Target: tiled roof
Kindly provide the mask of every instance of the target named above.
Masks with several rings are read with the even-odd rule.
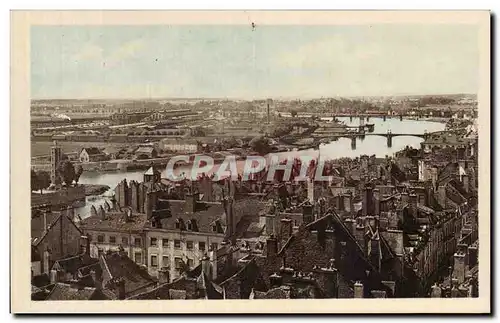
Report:
[[[87,287],[80,288],[69,285],[71,284],[56,283],[54,287],[51,292],[47,298],[47,300],[90,300],[93,296],[96,290],[95,288],[91,288]]]
[[[97,259],[88,257],[87,255],[77,255],[75,256],[74,256],[62,259],[56,261],[54,265],[56,266],[57,265],[61,267],[66,273],[76,274],[79,269],[83,267],[97,263],[98,261]]]
[[[152,285],[156,283],[154,279],[142,268],[127,256],[126,255],[122,255],[118,252],[109,252],[101,257],[101,267],[110,274],[111,278],[117,278],[122,277],[125,281],[125,293],[129,295],[135,291]]]
[[[50,277],[46,274],[42,274],[40,275],[39,275],[32,277],[31,282],[31,284],[35,286],[40,288],[45,286],[50,285]]]
[[[266,292],[254,291],[253,292],[253,299],[289,299],[290,297],[290,287],[281,286],[272,289]]]
[[[138,231],[142,230],[146,222],[146,214],[132,213],[132,216],[129,221],[126,221],[126,212],[111,211],[106,213],[106,219],[103,219],[97,215],[86,218],[81,222],[80,228],[84,230],[106,230],[118,232]]]
[[[93,155],[98,155],[102,154],[102,152],[99,148],[95,147],[85,147],[87,148],[82,148],[82,152],[83,150],[87,150],[86,151],[90,156]]]
[[[40,216],[36,216],[32,217],[31,222],[31,236],[32,240],[37,239],[35,243],[39,241],[42,236],[44,232],[44,221],[43,214],[38,215]],[[60,215],[60,213],[50,212],[45,215],[46,217],[46,223],[49,229],[56,221],[57,221]]]

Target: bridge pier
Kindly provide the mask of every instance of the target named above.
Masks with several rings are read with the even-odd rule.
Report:
[[[370,117],[368,115],[366,118],[367,123],[370,119]]]
[[[383,120],[385,123],[386,119],[386,115],[383,116]]]
[[[401,113],[400,117],[400,121],[403,121],[403,115]]]
[[[390,134],[388,134],[387,137],[387,146],[388,148],[392,148],[392,137],[394,137]]]
[[[351,123],[353,120],[353,116],[351,115],[349,118]]]
[[[351,138],[351,148],[352,150],[356,150],[356,138],[357,137],[353,136]]]

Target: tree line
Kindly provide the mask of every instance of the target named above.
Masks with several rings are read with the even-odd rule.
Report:
[[[77,186],[79,179],[83,172],[83,167],[80,165],[75,166],[70,160],[65,159],[61,161],[58,165],[56,169],[56,174],[55,183],[51,183],[51,177],[49,172],[41,170],[37,171],[31,168],[31,191],[37,191],[39,190],[42,195],[43,193],[43,189],[47,188],[51,185],[59,185],[63,184],[66,186],[71,186],[75,182]]]

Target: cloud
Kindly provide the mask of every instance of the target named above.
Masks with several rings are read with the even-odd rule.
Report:
[[[101,59],[103,55],[103,49],[95,44],[89,43],[85,43],[78,52],[73,55],[72,56],[72,60],[75,61],[86,61],[90,60]]]
[[[123,43],[118,47],[109,51],[109,54],[105,54],[105,50],[99,45],[91,43],[86,43],[81,47],[79,51],[72,55],[72,60],[76,62],[97,61],[101,62],[106,68],[112,68],[120,64],[129,58],[133,57],[143,49],[145,44],[142,39],[137,39]]]
[[[145,44],[142,39],[137,39],[124,43],[116,49],[110,53],[107,57],[104,58],[104,61],[107,67],[111,68],[119,64],[129,58],[133,57],[143,49]]]

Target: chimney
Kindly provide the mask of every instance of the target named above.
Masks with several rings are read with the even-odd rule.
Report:
[[[345,199],[343,195],[338,195],[337,198],[337,207],[339,211],[345,211],[346,209],[344,204],[345,200]]]
[[[212,269],[210,261],[210,258],[206,255],[204,255],[201,260],[202,270],[204,274],[208,277],[212,277]]]
[[[466,192],[469,192],[469,178],[468,174],[463,174],[462,177],[462,183],[464,188]]]
[[[281,236],[281,240],[287,241],[288,239],[292,234],[292,223],[291,219],[287,218],[284,218],[280,220],[281,224],[281,228],[280,232]]]
[[[188,213],[195,213],[196,211],[197,203],[199,200],[199,193],[191,192],[193,193],[187,193],[185,196],[185,212]]]
[[[42,215],[43,219],[42,218],[43,222],[43,232],[42,236],[46,234],[48,230],[47,217],[47,212],[49,211],[43,211]]]
[[[344,205],[345,211],[351,212],[352,214],[353,210],[353,203],[352,194],[348,193],[344,194]]]
[[[54,269],[50,270],[50,283],[53,284],[57,283],[58,281],[58,271]]]
[[[431,176],[431,180],[433,187],[434,191],[438,190],[437,189],[438,175],[438,168],[435,166],[433,166],[430,170]]]
[[[234,235],[236,228],[236,222],[234,218],[233,201],[233,197],[228,197],[230,198],[224,198],[222,202],[223,202],[224,212],[226,218],[225,219],[227,229],[226,230],[226,237],[230,239],[233,244],[235,243],[234,238],[235,240],[235,235]]]
[[[43,253],[43,273],[48,274],[50,274],[50,263],[51,259],[50,252],[47,250],[46,249]]]
[[[380,215],[380,191],[378,188],[374,188],[376,189],[373,189],[373,195],[374,213],[376,215]]]
[[[458,252],[454,254],[454,262],[453,273],[453,277],[456,278],[459,284],[463,283],[465,279],[465,254],[460,252],[459,254]]]
[[[100,276],[99,278],[95,270],[91,270],[90,274],[94,282],[94,286],[97,290],[101,290],[102,288],[102,281]]]
[[[361,222],[356,225],[354,236],[356,239],[356,240],[364,252],[365,251],[366,251],[365,231],[365,227],[363,223]]]
[[[409,204],[409,196],[407,192],[402,192],[401,195],[401,201],[403,205],[408,204]]]
[[[472,268],[477,265],[478,259],[478,250],[477,246],[473,245],[468,247],[468,251],[469,257],[468,256],[469,262],[469,268]]]
[[[308,179],[307,182],[307,195],[308,199],[311,204],[314,204],[314,179]]]
[[[438,188],[438,195],[437,193],[438,203],[444,208],[446,208],[447,205],[446,200],[447,202],[446,191],[446,187],[441,185]]]
[[[170,282],[170,273],[168,268],[167,267],[163,267],[158,270],[158,284],[160,285],[165,284]]]
[[[280,275],[276,273],[275,273],[269,276],[270,286],[272,288],[283,286],[282,285],[283,281],[283,277]]]
[[[351,218],[346,218],[345,217],[344,222],[348,229],[350,233],[354,236],[355,236],[356,224],[356,220]]]
[[[417,195],[413,193],[409,194],[409,203],[412,209],[415,210],[416,210],[418,202],[417,197]]]
[[[313,212],[314,208],[312,204],[307,202],[303,205],[303,223],[306,224],[310,223],[314,221],[314,214]]]
[[[153,210],[155,209],[157,201],[157,193],[155,192],[148,191],[146,194],[145,208],[146,210],[147,219],[151,219],[152,218]]]
[[[118,294],[118,299],[120,300],[124,300],[126,296],[125,285],[125,280],[121,277],[120,277],[117,282]]]
[[[276,256],[278,252],[277,239],[273,236],[275,235],[271,235],[266,241],[266,257],[270,258]]]
[[[81,254],[86,255],[90,257],[90,240],[88,236],[86,235],[82,235],[80,241]]]
[[[431,298],[441,298],[442,296],[442,290],[440,286],[439,286],[435,283],[431,288]]]
[[[217,253],[216,255],[217,250],[215,250],[211,249],[210,251],[209,249],[209,255],[211,271],[212,275],[208,277],[212,280],[215,280],[217,277]]]
[[[396,292],[395,294],[396,285],[395,281],[382,281],[382,284],[389,288],[391,290],[393,299],[395,296],[396,298]]]
[[[204,200],[209,202],[213,201],[213,192],[212,181],[210,177],[204,174],[203,175],[201,181],[202,192],[204,197]]]
[[[354,298],[364,298],[364,288],[363,284],[359,281],[357,281],[354,285]]]
[[[363,216],[372,215],[374,215],[373,200],[373,189],[371,185],[370,184],[366,184],[363,191],[362,212]]]
[[[338,272],[335,266],[335,259],[330,259],[328,264],[325,268],[321,268],[318,266],[313,266],[313,272],[317,275],[318,284],[325,289],[326,294],[326,298],[338,298],[338,290],[339,286],[338,279]]]

